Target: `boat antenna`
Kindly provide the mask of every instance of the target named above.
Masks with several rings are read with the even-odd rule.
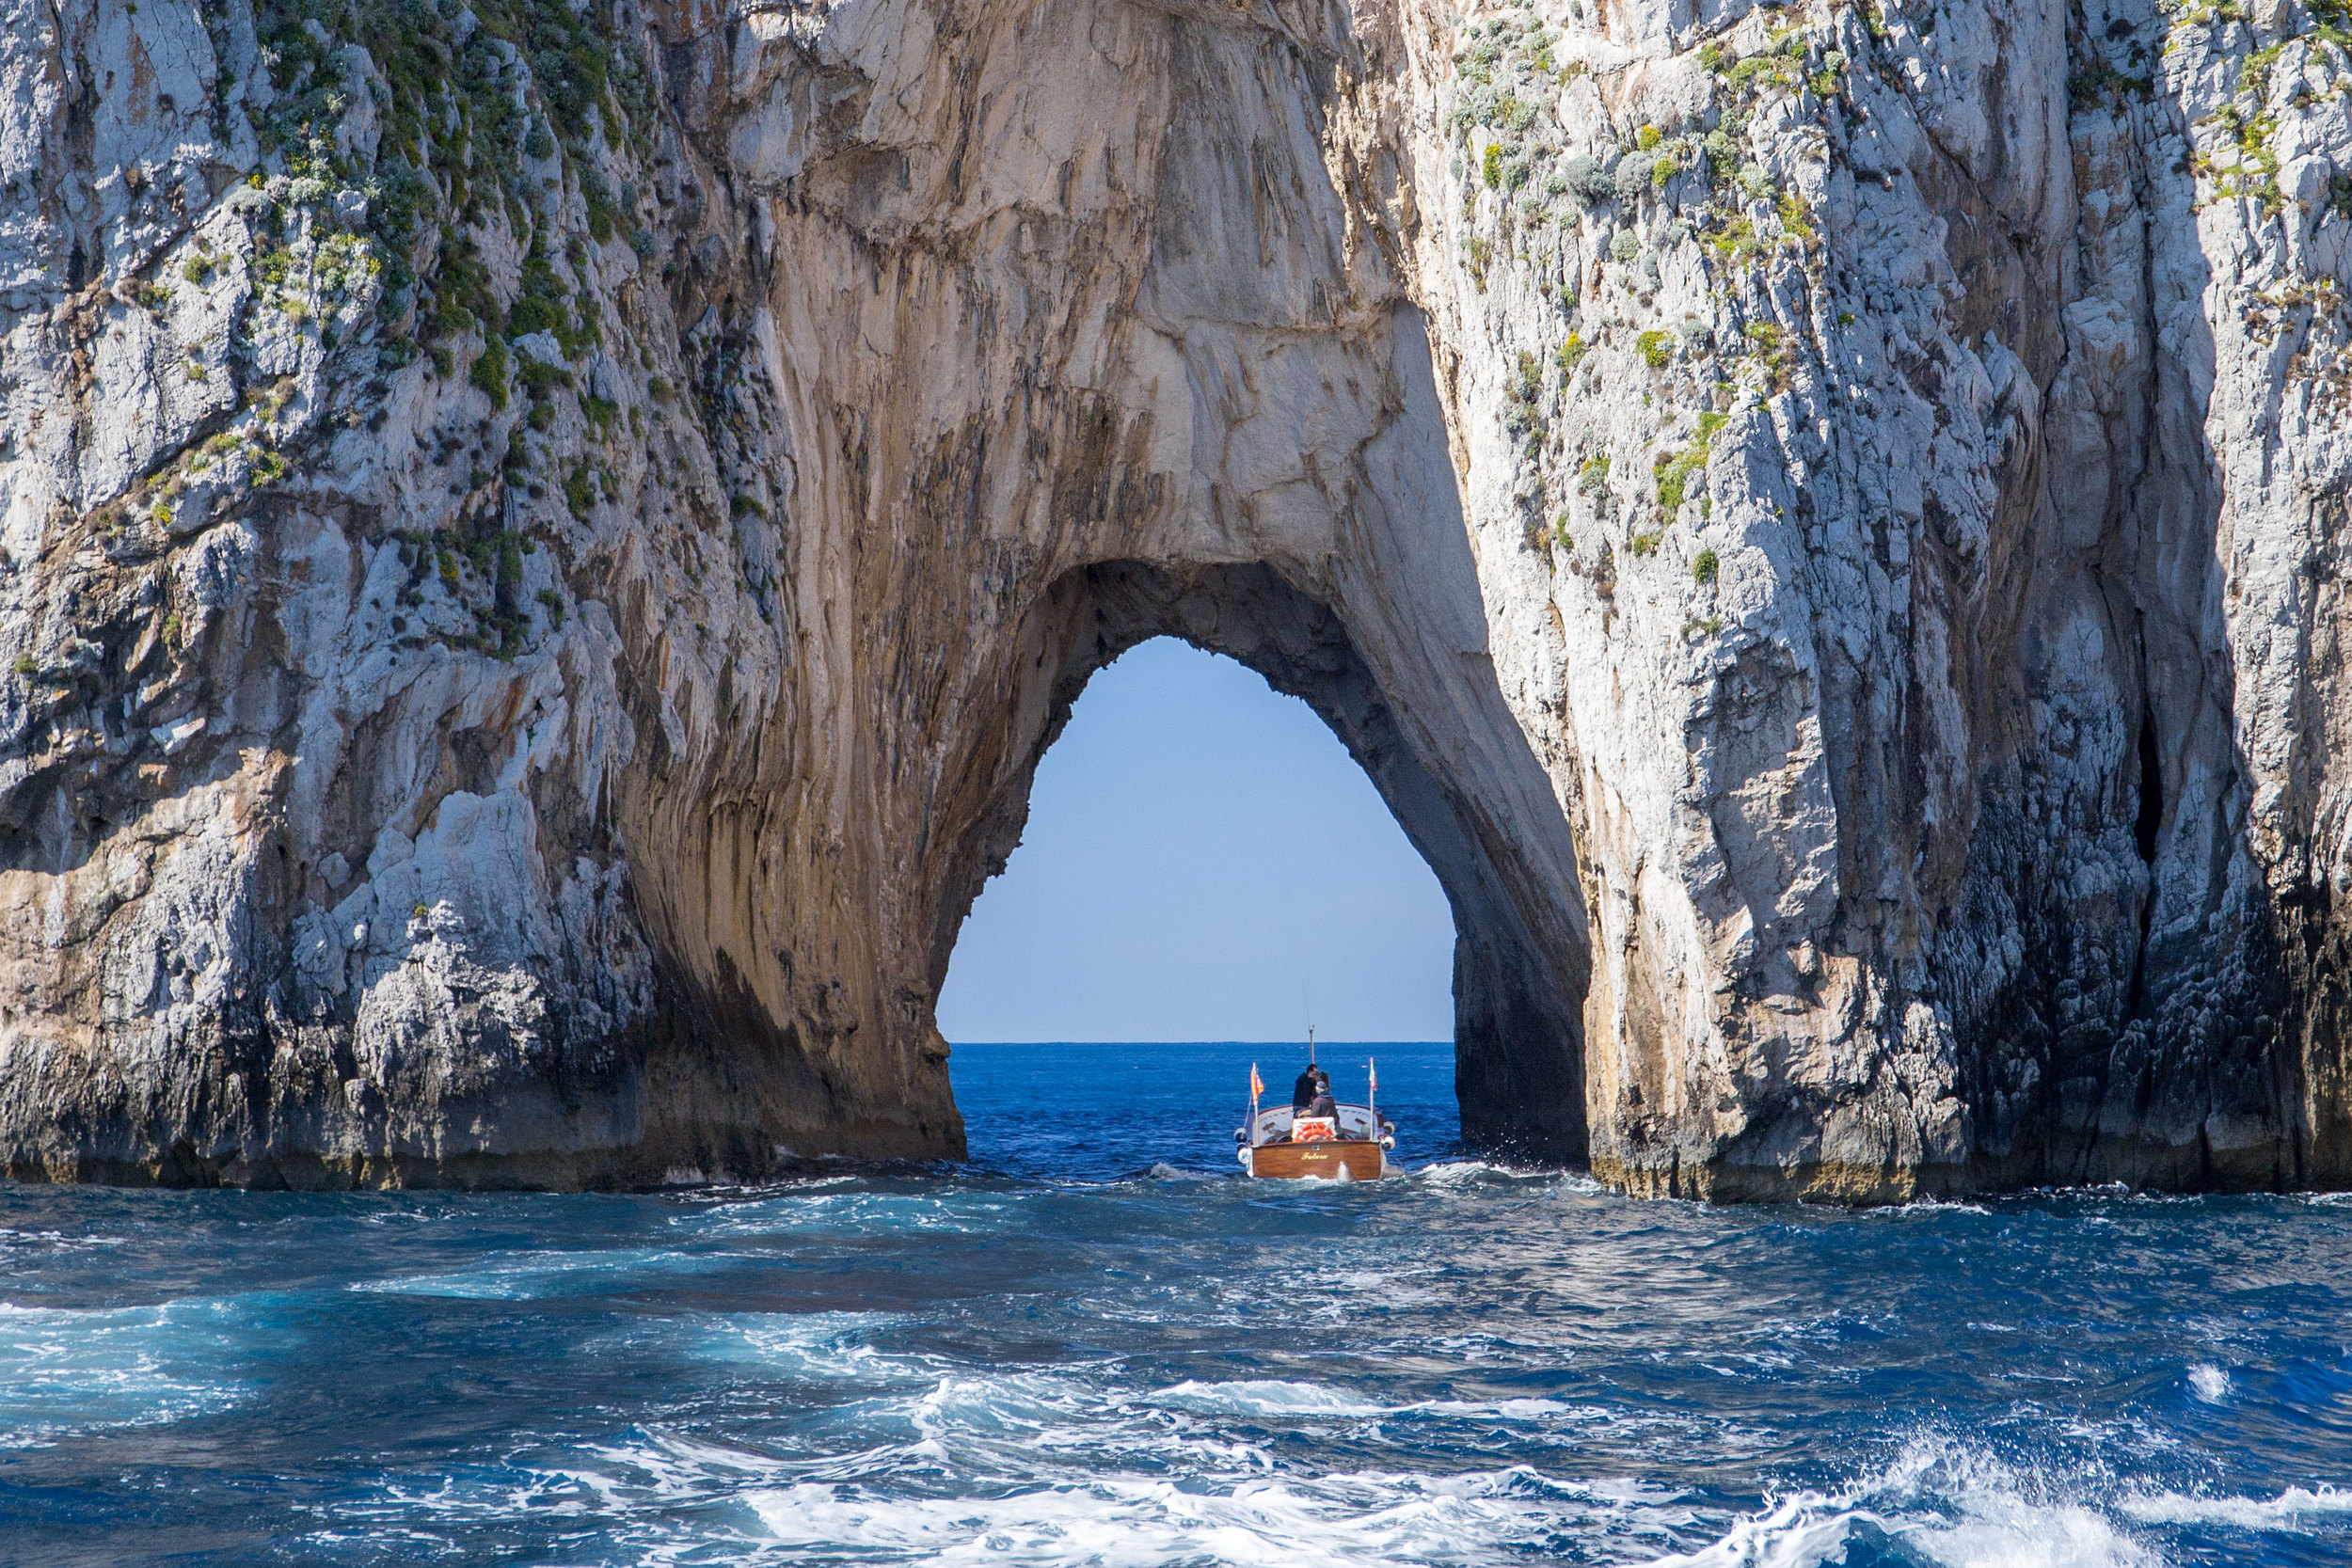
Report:
[[[1309,1032],[1310,1054],[1310,1067],[1315,1066],[1315,1031],[1314,1026],[1311,1024]]]

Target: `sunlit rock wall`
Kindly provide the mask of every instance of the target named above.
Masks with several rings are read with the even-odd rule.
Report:
[[[969,901],[1019,839],[1031,771],[1089,673],[1162,632],[1233,654],[1315,705],[1365,765],[1454,902],[1462,1108],[1470,1133],[1647,1192],[1855,1200],[2060,1180],[2262,1187],[2352,1178],[2340,979],[2352,828],[2333,755],[2337,546],[2346,493],[2352,72],[2342,9],[1942,7],[935,5],[611,8],[553,0],[197,6],[20,8],[0,41],[0,1148],[18,1177],[183,1181],[612,1184],[765,1175],[795,1156],[951,1156],[962,1146],[931,1003]]]

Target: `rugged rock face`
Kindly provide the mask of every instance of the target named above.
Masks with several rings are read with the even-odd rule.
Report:
[[[1585,0],[1456,12],[1430,4],[687,4],[87,1],[11,14],[0,154],[0,1148],[20,1179],[612,1184],[765,1172],[793,1153],[938,1156],[961,1148],[931,1001],[970,901],[1019,839],[1033,767],[1094,669],[1160,633],[1233,655],[1316,705],[1368,769],[1453,898],[1465,1124],[1640,1192],[1858,1200],[2049,1180],[2259,1187],[2352,1180],[2344,1022],[2352,793],[2336,761],[2340,546],[2352,451],[2352,62],[2342,5],[1785,7]]]

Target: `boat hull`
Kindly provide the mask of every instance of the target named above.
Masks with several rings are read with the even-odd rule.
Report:
[[[1262,1144],[1251,1150],[1250,1175],[1257,1178],[1294,1179],[1312,1177],[1336,1180],[1377,1180],[1385,1173],[1382,1146],[1376,1141],[1339,1140],[1311,1143]]]

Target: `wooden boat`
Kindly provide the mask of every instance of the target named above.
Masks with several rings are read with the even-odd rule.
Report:
[[[1248,1121],[1236,1131],[1237,1160],[1251,1177],[1278,1179],[1317,1178],[1343,1180],[1376,1180],[1387,1174],[1386,1151],[1394,1146],[1394,1126],[1380,1119],[1375,1104],[1337,1104],[1335,1117],[1311,1118],[1288,1106],[1261,1109],[1257,1102],[1263,1089],[1254,1063],[1251,1071],[1251,1108]],[[1376,1093],[1376,1070],[1367,1067]]]

